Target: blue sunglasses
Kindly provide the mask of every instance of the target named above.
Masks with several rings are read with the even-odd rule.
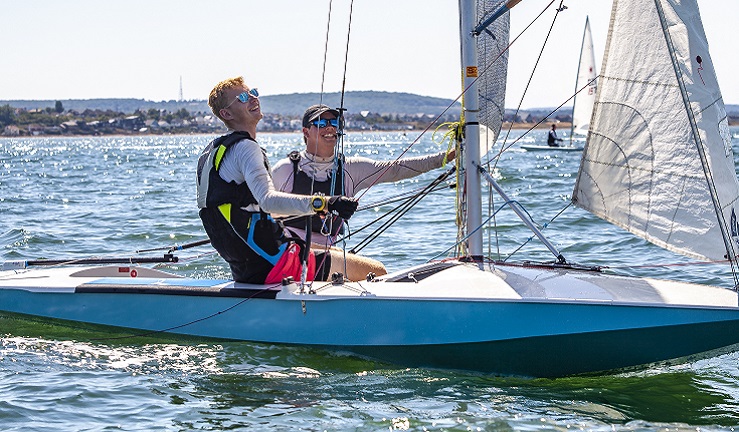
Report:
[[[227,105],[224,109],[229,108],[235,102],[238,100],[242,103],[246,104],[249,100],[252,97],[256,97],[255,98],[259,96],[259,91],[255,88],[253,88],[248,91],[244,92],[243,92],[236,97],[232,102]]]
[[[335,128],[338,128],[339,124],[339,120],[337,119],[319,119],[312,121],[311,124],[319,128],[324,128],[328,126],[331,126]]]

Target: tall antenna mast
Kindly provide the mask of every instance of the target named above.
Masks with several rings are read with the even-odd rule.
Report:
[[[179,89],[179,100],[180,102],[184,100],[183,95],[182,78],[182,76],[180,76]]]

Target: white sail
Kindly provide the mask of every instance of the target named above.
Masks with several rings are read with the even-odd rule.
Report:
[[[726,113],[710,55],[696,0],[615,0],[592,122],[573,195],[575,204],[664,248],[696,258],[722,260],[727,256],[736,257],[736,207],[739,193]]]
[[[595,57],[592,36],[588,18],[586,17],[585,27],[583,35],[578,71],[575,89],[576,94],[573,101],[572,123],[571,136],[576,135],[587,135],[594,105],[597,87]]]

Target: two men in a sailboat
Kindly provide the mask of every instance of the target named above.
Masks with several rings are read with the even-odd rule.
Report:
[[[306,148],[299,152],[295,151],[275,164],[272,173],[276,188],[281,191],[299,194],[313,194],[319,192],[329,195],[339,194],[353,197],[358,191],[368,188],[376,183],[397,181],[410,178],[440,167],[455,158],[455,150],[445,151],[425,156],[404,158],[398,160],[376,161],[365,157],[336,155],[335,150],[341,127],[340,112],[325,105],[312,105],[305,111],[302,122],[302,131]],[[338,234],[342,232],[343,222],[341,218],[334,216],[323,219],[313,218],[312,235],[313,242],[325,247],[333,246]],[[306,225],[304,220],[286,222],[289,230],[299,237],[305,237],[305,229]]]
[[[221,81],[211,91],[208,102],[213,112],[228,128],[227,134],[212,141],[203,151],[198,160],[197,179],[197,200],[201,219],[212,245],[229,265],[234,281],[259,284],[279,283],[286,277],[292,276],[296,280],[301,280],[303,261],[307,261],[308,280],[327,280],[336,272],[342,272],[350,281],[363,279],[371,272],[384,271],[382,264],[374,260],[332,250],[312,251],[304,256],[305,245],[285,231],[283,225],[271,217],[272,212],[284,215],[313,216],[335,213],[343,219],[349,219],[357,209],[358,203],[355,199],[340,195],[295,195],[275,190],[266,153],[256,141],[257,124],[262,118],[258,91],[245,85],[242,76]]]

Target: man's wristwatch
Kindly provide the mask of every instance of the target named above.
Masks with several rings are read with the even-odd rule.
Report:
[[[324,196],[316,195],[318,196],[314,196],[311,202],[311,205],[313,209],[316,213],[324,212],[326,210],[327,206],[327,200],[325,196]]]

